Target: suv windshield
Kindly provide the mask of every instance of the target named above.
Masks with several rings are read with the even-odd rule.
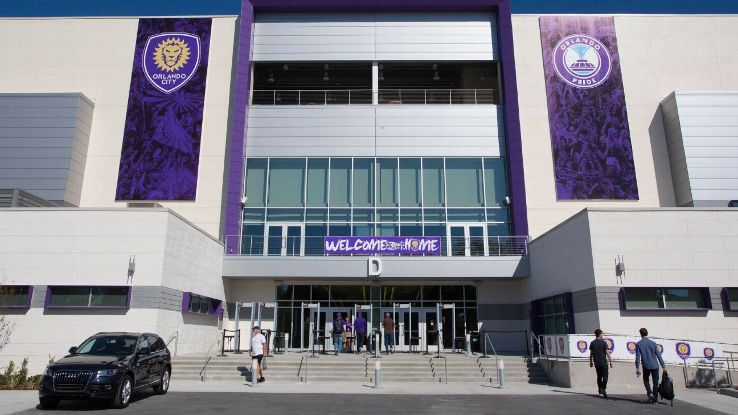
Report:
[[[105,355],[129,355],[133,354],[137,339],[137,337],[131,336],[117,335],[119,336],[102,336],[89,338],[79,346],[75,353],[76,354]]]

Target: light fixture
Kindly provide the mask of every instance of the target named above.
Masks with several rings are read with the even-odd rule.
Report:
[[[380,81],[384,81],[383,70],[383,65],[380,64],[379,67],[379,71],[378,80]]]
[[[135,254],[130,254],[129,257],[127,275],[127,282],[133,283],[133,277],[135,272],[136,266],[135,258]]]
[[[288,64],[284,63],[286,64],[283,64],[282,68],[284,71],[288,71],[289,69],[289,68]]]
[[[324,64],[324,74],[322,80],[325,81],[329,81],[330,79],[328,74],[329,66],[328,64]]]
[[[269,77],[267,81],[270,83],[273,83],[274,81],[274,79],[273,70],[270,70],[270,72]]]
[[[433,78],[434,81],[438,81],[440,78],[437,68],[437,64],[433,64],[434,75]]]

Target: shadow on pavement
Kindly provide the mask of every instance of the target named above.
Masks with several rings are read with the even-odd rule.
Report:
[[[111,405],[110,401],[106,400],[63,400],[56,409],[45,409],[38,405],[34,408],[44,411],[91,411],[114,410]],[[135,392],[130,401],[130,405],[133,405],[137,402],[146,400],[151,397],[156,396],[153,392]]]

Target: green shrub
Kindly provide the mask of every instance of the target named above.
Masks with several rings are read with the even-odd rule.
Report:
[[[14,362],[10,361],[6,369],[3,373],[0,373],[0,390],[33,390],[38,388],[42,378],[42,375],[28,376],[28,358],[25,358],[22,362],[21,366],[16,372],[16,366]]]

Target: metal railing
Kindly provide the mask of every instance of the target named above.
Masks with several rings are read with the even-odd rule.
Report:
[[[177,356],[178,340],[179,332],[180,331],[176,330],[175,331],[166,342],[166,347],[168,348],[172,341],[174,341],[174,349],[173,356]]]
[[[443,359],[444,363],[444,383],[447,384],[448,382],[447,358],[446,356],[437,355],[439,356],[430,357],[429,362],[431,369],[432,376],[435,378],[436,376],[436,370],[434,362],[434,359]],[[441,379],[439,375],[439,384],[441,381]]]
[[[227,235],[224,242],[226,255],[257,256],[326,256],[324,249],[323,236],[276,236],[272,237],[240,235]],[[491,236],[487,237],[459,237],[441,237],[441,256],[448,256],[450,250],[451,255],[460,257],[469,256],[495,257],[528,255],[528,248],[529,238],[525,236]],[[332,254],[329,256],[348,256],[353,254]],[[410,256],[413,254],[402,254],[402,256]]]
[[[308,379],[308,350],[304,351],[302,356],[300,360],[297,375],[297,377],[301,383],[303,383],[301,382],[307,383]],[[301,377],[302,372],[304,367],[304,377]]]
[[[402,89],[377,89],[377,102],[381,105],[405,104],[436,105],[466,105],[497,104],[498,98],[498,90],[490,89],[423,89],[406,88]],[[287,105],[307,106],[316,105],[370,105],[373,101],[373,91],[369,89],[331,89],[329,90],[253,90],[251,100],[251,105],[268,105],[272,106]]]
[[[719,371],[725,371],[725,381],[722,386],[730,388],[736,387],[733,381],[733,372],[736,372],[736,363],[738,360],[735,356],[735,352],[725,351],[731,356],[721,358],[717,357],[709,360],[703,357],[686,357],[682,358],[683,362],[682,366],[685,383],[685,388],[690,388],[689,366],[698,370],[696,377],[701,369],[711,370],[713,375],[713,386],[718,394],[720,391],[721,383],[718,377]],[[695,361],[691,364],[687,361]],[[699,381],[699,379],[694,380]]]
[[[499,374],[499,358],[492,342],[488,335],[488,332],[481,332],[483,339],[484,337],[483,344],[483,358],[488,358],[487,354],[487,344],[491,347],[494,354],[496,371],[497,373],[496,375],[498,384],[501,386],[501,380]]]
[[[217,336],[214,342],[210,346],[206,352],[205,357],[205,361],[202,368],[200,372],[200,378],[202,382],[205,382],[205,374],[207,367],[209,363],[212,358],[212,353],[215,348],[217,351],[217,346],[220,344],[221,340],[220,336]]]
[[[543,345],[542,339],[541,341],[542,336],[539,336],[532,332],[530,332],[530,342],[531,358],[536,357],[534,352],[537,344],[538,356],[539,359],[545,357],[546,359],[550,359],[548,353]]]

